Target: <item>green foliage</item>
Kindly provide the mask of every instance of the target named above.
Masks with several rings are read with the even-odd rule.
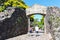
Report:
[[[21,0],[0,0],[0,5],[1,3],[0,7],[1,5],[0,9],[1,7],[0,12],[2,12],[5,8],[10,6],[11,7],[17,7],[25,9],[29,7]]]
[[[41,24],[44,25],[44,15],[41,20]]]
[[[0,5],[3,5],[5,1],[6,2],[8,0],[0,0]]]
[[[44,16],[42,16],[42,17],[39,22],[38,19],[34,19],[34,21],[30,24],[33,25],[35,27],[37,24],[39,28],[44,29]]]
[[[4,11],[5,7],[4,6],[0,6],[0,12]]]
[[[38,19],[34,19],[34,22],[33,20],[32,24],[35,28],[36,25],[38,25]]]
[[[40,22],[38,24],[39,28],[44,29],[44,16],[42,16],[42,18]]]
[[[4,5],[7,6],[18,7],[25,8],[29,7],[21,0],[9,0],[6,2],[4,2]]]
[[[30,16],[30,21],[33,22],[34,20],[34,15]]]

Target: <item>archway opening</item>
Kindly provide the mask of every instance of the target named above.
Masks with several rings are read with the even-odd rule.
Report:
[[[30,21],[29,25],[31,26],[28,28],[29,32],[36,33],[36,29],[38,32],[39,33],[44,33],[44,15],[38,14],[40,13],[37,13],[29,15]],[[36,27],[37,25],[38,29]]]

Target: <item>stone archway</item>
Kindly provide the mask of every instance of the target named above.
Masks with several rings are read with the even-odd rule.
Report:
[[[34,5],[31,7],[26,9],[26,15],[28,19],[28,29],[30,27],[30,20],[29,15],[36,14],[37,13],[42,15],[45,16],[46,14],[47,7],[35,4],[36,5]],[[45,33],[46,33],[46,29],[45,24],[44,26],[45,31],[44,29]],[[44,20],[44,24],[46,23],[45,22]],[[44,19],[45,20],[45,17]],[[28,30],[28,31],[29,31],[30,30]]]

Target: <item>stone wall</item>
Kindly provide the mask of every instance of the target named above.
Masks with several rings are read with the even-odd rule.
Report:
[[[47,19],[45,21],[47,33],[50,33],[52,37],[53,40],[60,40],[60,8],[56,7],[48,7],[47,9],[47,13],[45,18]]]
[[[3,12],[4,15],[2,17],[0,13],[0,19],[2,19],[2,20],[0,20],[0,40],[4,40],[9,38],[14,37],[19,35],[26,34],[28,30],[28,21],[26,16],[25,10],[21,9],[21,8],[14,8],[14,11],[10,10],[10,8],[9,8],[9,12],[8,11],[6,11],[8,15],[6,15],[4,14],[5,12]],[[11,11],[12,11],[12,12]],[[12,13],[12,14],[11,14]]]

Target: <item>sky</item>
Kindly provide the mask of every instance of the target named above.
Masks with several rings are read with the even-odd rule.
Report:
[[[51,6],[55,6],[60,7],[60,0],[23,0],[27,5],[31,7],[32,6],[35,4],[43,5],[44,6],[48,6],[46,7]],[[39,18],[37,19],[40,20],[42,16],[40,15],[35,15],[34,19],[35,18]]]
[[[55,6],[60,7],[60,0],[22,0],[29,6],[33,6],[31,5],[37,4],[45,6]]]
[[[38,15],[34,15],[34,19],[38,19],[39,22],[42,17],[42,15],[36,14]]]

